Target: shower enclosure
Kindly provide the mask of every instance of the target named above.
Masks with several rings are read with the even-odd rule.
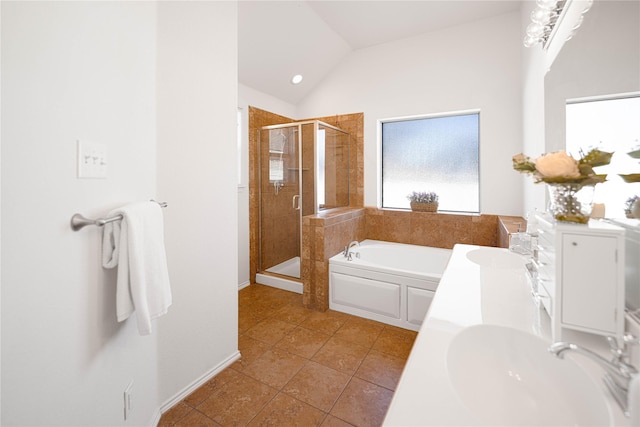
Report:
[[[300,255],[302,244],[302,216],[315,214],[322,210],[349,205],[349,133],[317,120],[262,127],[258,139],[259,161],[259,238],[256,282],[278,287],[297,292],[302,292],[300,281]]]

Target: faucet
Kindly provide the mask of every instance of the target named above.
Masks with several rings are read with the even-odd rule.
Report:
[[[572,343],[566,342],[557,342],[551,345],[548,350],[558,358],[563,359],[566,352],[569,351],[575,352],[587,357],[601,366],[606,372],[603,379],[607,387],[624,413],[626,417],[630,416],[629,410],[631,404],[637,405],[637,402],[629,402],[629,388],[632,378],[639,373],[636,368],[624,361],[627,355],[626,348],[626,344],[631,344],[640,342],[638,339],[628,334],[623,338],[624,343],[623,348],[619,346],[615,337],[607,337],[613,357],[610,362],[601,356],[590,350]]]
[[[352,261],[352,255],[355,253],[355,254],[358,259],[361,255],[357,252],[352,252],[351,249],[354,247],[358,247],[360,246],[358,241],[352,241],[346,246],[343,252],[343,256],[347,258],[348,261]]]

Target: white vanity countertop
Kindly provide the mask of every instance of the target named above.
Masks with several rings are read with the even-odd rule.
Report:
[[[545,311],[534,304],[525,269],[526,258],[514,254],[506,249],[464,245],[456,245],[446,270],[439,284],[437,292],[419,332],[383,424],[389,426],[469,426],[478,425],[477,421],[458,398],[450,382],[447,371],[447,350],[453,337],[464,328],[475,325],[486,324],[504,326],[525,331],[543,338],[551,344],[549,318]],[[626,419],[602,383],[603,370],[584,357],[566,354],[567,363],[579,363],[601,387],[613,414],[616,425],[627,425]],[[576,332],[574,336],[569,336],[567,340],[582,345],[607,357],[608,349],[605,338]],[[479,266],[476,256],[492,254],[491,267]]]

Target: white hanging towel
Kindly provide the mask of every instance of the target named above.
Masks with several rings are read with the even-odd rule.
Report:
[[[103,267],[110,269],[118,266],[117,276],[116,309],[118,322],[125,321],[135,310],[139,334],[146,335],[151,333],[151,320],[159,317],[166,313],[172,301],[165,251],[162,209],[157,202],[137,202],[109,212],[109,216],[123,215],[123,220],[105,224],[103,232]]]

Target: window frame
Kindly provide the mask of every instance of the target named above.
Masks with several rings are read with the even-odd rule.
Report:
[[[619,149],[628,149],[632,146],[626,147],[622,143],[620,146],[612,147],[610,141],[590,141],[593,143],[577,144],[570,147],[569,144],[574,142],[573,137],[569,128],[569,120],[570,112],[568,111],[571,106],[602,102],[617,101],[632,99],[640,101],[640,92],[625,92],[623,93],[618,93],[566,99],[564,108],[565,118],[565,133],[563,149],[571,155],[577,158],[580,154],[575,149],[582,149],[586,151],[591,148],[598,148],[614,152],[612,162],[615,163],[617,153],[625,153]],[[622,209],[624,196],[619,200],[620,204],[616,204],[617,208],[611,208],[610,198],[600,198],[600,195],[606,190],[602,190],[604,183],[595,187],[594,198],[594,202],[605,204],[605,215],[607,219],[616,219],[621,217],[609,216],[611,211],[616,212]],[[620,178],[614,178],[617,182],[616,188],[611,188],[610,192],[619,193],[621,189],[629,189],[628,196],[635,192],[632,185],[630,188],[628,183],[624,183]],[[615,176],[621,173],[628,173],[633,169],[616,170],[611,166],[606,166],[609,170],[606,174],[610,176]],[[605,173],[605,171],[598,172],[596,169],[596,173]]]
[[[443,211],[439,210],[438,213],[447,213],[459,215],[467,215],[478,216],[482,214],[482,194],[481,187],[482,165],[482,152],[481,148],[482,130],[482,114],[479,108],[460,110],[443,112],[385,118],[377,120],[376,175],[376,183],[377,187],[376,198],[377,209],[403,211],[411,211],[410,209],[386,207],[382,206],[383,188],[383,166],[382,133],[383,124],[396,122],[447,117],[477,114],[478,116],[478,211]]]

